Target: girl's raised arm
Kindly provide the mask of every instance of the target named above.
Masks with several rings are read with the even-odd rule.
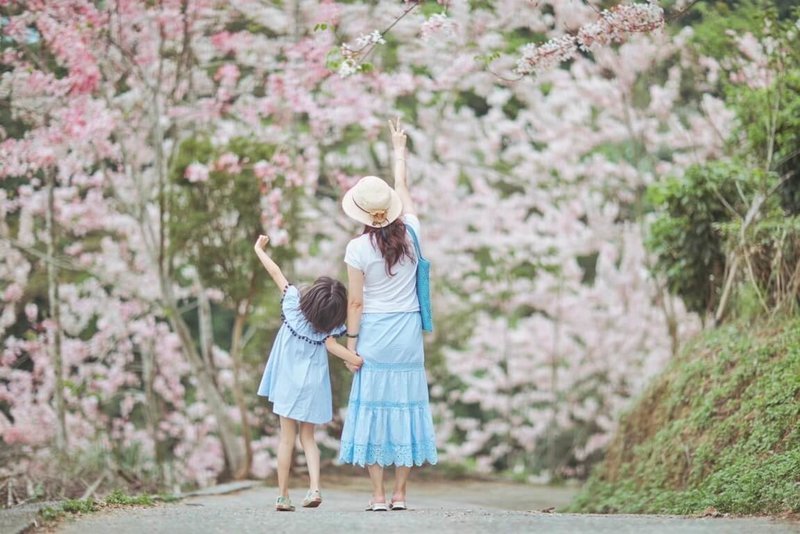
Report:
[[[394,188],[400,199],[403,205],[403,214],[417,214],[409,192],[407,181],[406,156],[406,135],[400,124],[399,116],[394,123],[389,119],[389,125],[394,153]]]
[[[265,235],[260,235],[255,244],[254,249],[261,262],[281,292],[285,291],[286,287],[289,285],[287,280],[280,268],[267,254],[264,249],[269,241],[269,237]]]

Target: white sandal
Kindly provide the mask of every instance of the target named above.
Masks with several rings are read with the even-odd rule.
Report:
[[[382,511],[388,511],[388,507],[386,502],[376,502],[370,501],[365,511],[371,511],[375,512]]]
[[[295,511],[295,507],[292,503],[290,498],[281,496],[278,496],[276,500],[275,509],[278,511],[293,512]]]
[[[404,501],[392,501],[389,506],[392,511],[398,511],[407,510],[406,502]]]
[[[315,508],[321,505],[322,501],[321,494],[319,490],[309,490],[306,495],[303,501],[302,506],[306,508]]]

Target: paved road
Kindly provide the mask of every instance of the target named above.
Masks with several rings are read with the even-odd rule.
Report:
[[[695,519],[665,516],[610,516],[542,513],[542,509],[562,505],[569,501],[573,490],[497,483],[420,483],[410,487],[409,510],[404,512],[363,512],[368,495],[368,486],[365,481],[340,483],[323,490],[324,504],[318,509],[300,509],[292,514],[273,511],[275,488],[262,486],[229,495],[193,497],[176,504],[140,509],[122,509],[94,514],[62,524],[56,531],[63,534],[90,534],[167,533],[171,534],[230,533],[338,533],[405,534],[490,532],[494,534],[534,532],[559,534],[564,533],[655,534],[664,533],[711,534],[734,533],[759,534],[800,533],[800,524],[766,519]],[[291,493],[295,501],[301,500],[305,490],[297,489]]]

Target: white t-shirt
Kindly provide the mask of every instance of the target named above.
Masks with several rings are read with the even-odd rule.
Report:
[[[364,276],[363,313],[374,313],[414,312],[420,310],[416,291],[416,258],[403,257],[392,269],[393,275],[389,276],[386,271],[385,262],[379,250],[372,242],[368,234],[363,234],[349,242],[346,248],[345,263],[363,272]],[[403,222],[412,227],[420,240],[420,222],[415,215],[407,214],[402,217]],[[406,236],[412,249],[412,254],[416,256],[411,236],[406,231]]]

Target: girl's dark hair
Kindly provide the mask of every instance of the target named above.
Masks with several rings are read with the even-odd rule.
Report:
[[[300,309],[304,316],[317,331],[327,333],[344,324],[347,316],[347,291],[343,283],[329,277],[324,276],[317,279],[312,286],[305,290],[300,297]]]
[[[406,230],[405,225],[399,218],[383,228],[376,228],[369,226],[365,226],[364,234],[369,234],[371,241],[376,245],[385,261],[386,271],[389,276],[393,276],[392,268],[405,257],[412,259],[414,258],[412,246],[406,237]]]

